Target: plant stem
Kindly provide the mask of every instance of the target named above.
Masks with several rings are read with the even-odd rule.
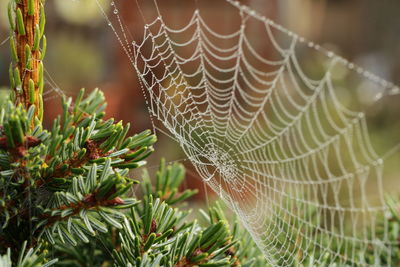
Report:
[[[23,104],[27,110],[32,104],[36,106],[35,114],[41,121],[43,113],[43,103],[42,99],[43,85],[43,65],[42,61],[45,51],[39,47],[42,42],[44,49],[46,41],[43,32],[45,20],[42,0],[10,0],[9,7],[10,24],[11,30],[10,45],[13,58],[10,68],[10,81],[12,89],[12,100],[17,104]]]

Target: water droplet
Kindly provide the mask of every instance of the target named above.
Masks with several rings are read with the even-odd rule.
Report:
[[[116,14],[118,14],[118,10],[116,9],[114,9],[113,13]]]
[[[376,101],[380,100],[383,96],[383,93],[381,92],[377,94],[376,94],[374,98],[375,102]]]
[[[400,88],[399,87],[395,87],[391,89],[391,93],[393,94],[397,94],[400,93]]]

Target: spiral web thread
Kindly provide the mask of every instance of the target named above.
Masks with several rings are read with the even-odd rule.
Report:
[[[271,265],[289,266],[295,263],[310,262],[309,256],[313,255],[313,264],[322,264],[326,255],[339,264],[364,265],[363,253],[373,250],[377,260],[381,254],[390,260],[392,243],[389,239],[385,218],[381,233],[377,236],[377,218],[382,217],[386,209],[383,197],[382,180],[384,161],[374,150],[370,140],[364,113],[348,109],[337,97],[331,71],[338,64],[354,70],[366,79],[385,89],[376,95],[376,99],[400,92],[397,87],[315,44],[308,41],[235,1],[226,1],[236,8],[242,22],[236,31],[226,34],[216,32],[206,22],[199,9],[195,10],[191,19],[185,27],[171,28],[164,21],[156,5],[158,17],[146,25],[141,43],[129,42],[117,8],[113,2],[118,23],[114,24],[104,12],[106,18],[138,74],[151,117],[162,123],[171,138],[178,142],[204,181],[237,213]],[[303,70],[296,52],[301,43],[326,56],[329,63],[323,75],[317,79],[311,79]],[[263,25],[262,42],[275,52],[268,56],[263,56],[252,43],[246,28],[251,19]],[[284,47],[278,40],[277,34],[285,36],[288,41]],[[374,192],[367,191],[366,184],[373,185]]]

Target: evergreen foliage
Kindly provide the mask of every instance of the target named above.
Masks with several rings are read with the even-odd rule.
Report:
[[[1,203],[2,212],[0,219],[2,230],[0,241],[3,247],[17,248],[28,236],[30,246],[36,246],[43,234],[51,244],[55,244],[54,235],[62,241],[76,246],[78,239],[88,243],[87,235],[95,235],[96,231],[107,231],[106,222],[120,228],[121,224],[114,218],[122,216],[118,209],[125,209],[137,204],[137,200],[124,195],[137,181],[128,178],[128,170],[141,166],[142,162],[152,151],[151,145],[157,140],[148,130],[132,137],[125,138],[130,125],[123,126],[121,122],[115,124],[113,119],[101,120],[105,106],[103,94],[96,90],[83,100],[83,89],[73,107],[70,100],[63,99],[63,114],[55,119],[51,131],[44,130],[39,120],[34,117],[34,105],[27,111],[20,105],[16,107],[11,102],[1,111],[0,122],[2,129],[0,140],[1,176],[0,185],[2,198]]]

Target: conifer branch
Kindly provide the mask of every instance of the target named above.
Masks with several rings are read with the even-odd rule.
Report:
[[[42,99],[43,85],[43,65],[42,61],[45,53],[45,51],[39,47],[42,42],[45,47],[46,39],[43,34],[45,22],[44,8],[42,0],[11,0],[9,3],[8,12],[11,31],[10,32],[10,46],[12,57],[12,62],[10,65],[10,83],[13,90],[12,99],[16,104],[21,104],[27,109],[32,105],[36,106],[35,114],[41,121],[43,114],[43,103]]]

